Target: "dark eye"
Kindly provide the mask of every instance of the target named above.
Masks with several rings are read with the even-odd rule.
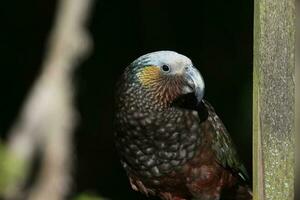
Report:
[[[163,71],[169,71],[170,69],[168,65],[163,65],[162,68]]]

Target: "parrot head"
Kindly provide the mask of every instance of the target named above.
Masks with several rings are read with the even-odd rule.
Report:
[[[173,51],[158,51],[156,52],[148,53],[136,59],[128,68],[130,76],[125,76],[130,80],[124,80],[125,82],[129,81],[133,87],[138,87],[144,98],[148,98],[153,102],[160,104],[162,106],[169,106],[173,101],[181,96],[188,94],[194,94],[198,103],[201,103],[204,93],[204,82],[200,73],[193,65],[192,61],[187,57]]]

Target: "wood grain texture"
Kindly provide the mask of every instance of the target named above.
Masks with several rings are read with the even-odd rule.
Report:
[[[295,86],[296,94],[296,110],[295,108],[296,114],[296,156],[295,154],[296,160],[296,173],[295,171],[296,181],[295,188],[300,188],[300,153],[299,155],[300,149],[300,145],[299,147],[300,141],[300,56],[299,58],[300,52],[300,32],[297,30],[300,30],[300,0],[296,0],[296,31],[296,80],[296,88]],[[300,191],[296,189],[295,194],[295,199],[300,199]]]
[[[294,176],[295,117],[295,16],[295,0],[255,0],[254,40],[254,82],[253,109],[254,113],[253,117],[254,143],[254,198],[259,200],[266,199],[279,200],[286,199],[284,200],[294,199]]]

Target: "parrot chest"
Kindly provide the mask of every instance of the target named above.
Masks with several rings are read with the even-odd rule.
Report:
[[[197,114],[192,111],[175,111],[173,110],[169,112],[145,113],[132,112],[120,113],[117,116],[118,128],[116,132],[116,145],[120,153],[123,166],[128,172],[147,179],[152,179],[154,183],[157,178],[164,176],[175,170],[179,170],[189,160],[193,158],[200,144],[200,123]]]
[[[218,199],[222,187],[226,184],[230,184],[235,181],[231,173],[220,166],[215,159],[215,154],[211,147],[213,141],[211,135],[205,135],[194,156],[178,168],[175,167],[167,173],[160,176],[153,176],[144,177],[133,171],[129,166],[127,169],[132,188],[146,194],[159,195],[165,200],[172,200],[177,199],[182,200],[189,199],[193,196],[206,195],[208,199]]]

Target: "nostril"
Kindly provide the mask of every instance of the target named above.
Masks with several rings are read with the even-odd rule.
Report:
[[[185,70],[188,70],[189,68],[190,67],[185,67]]]

